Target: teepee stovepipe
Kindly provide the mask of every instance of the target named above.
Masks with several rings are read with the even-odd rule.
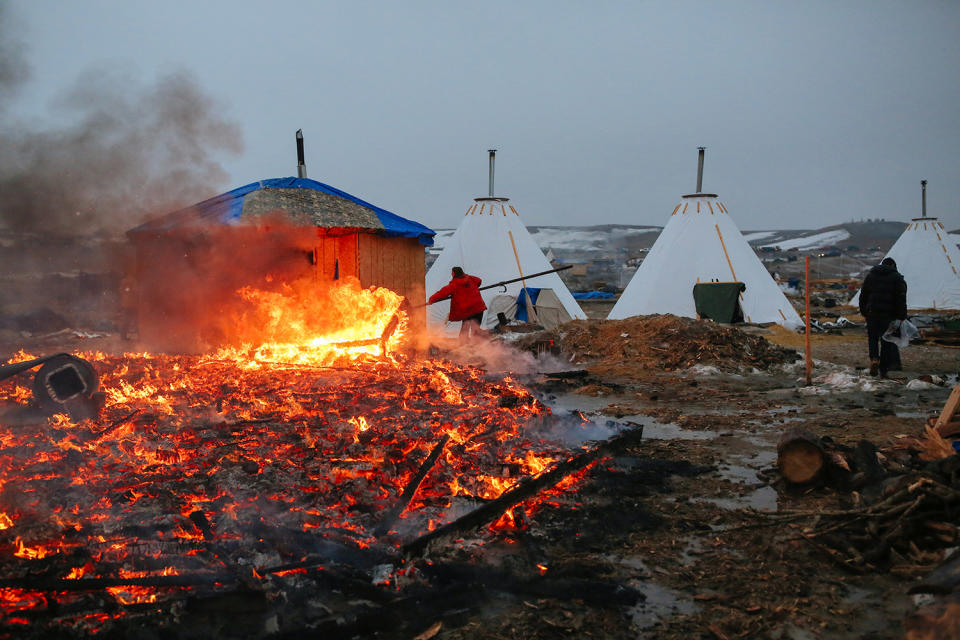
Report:
[[[927,309],[960,309],[960,249],[936,217],[926,217],[926,180],[921,180],[922,199],[921,216],[913,219],[885,256],[893,259],[907,283],[907,307],[912,310]],[[849,303],[855,307],[859,304],[859,290]]]
[[[494,196],[494,150],[490,150],[489,196],[474,199],[454,233],[426,274],[426,291],[428,295],[449,283],[452,266],[461,266],[466,273],[479,277],[486,284],[520,278],[520,281],[505,285],[504,289],[483,291],[482,295],[488,308],[483,321],[484,327],[496,324],[496,314],[491,314],[489,308],[494,297],[501,296],[518,297],[521,290],[530,287],[552,290],[566,314],[575,319],[586,319],[585,315],[557,273],[548,273],[537,278],[535,282],[525,282],[527,276],[533,273],[549,271],[553,268],[524,225],[515,207],[509,203],[509,198]],[[440,331],[445,327],[450,302],[444,301],[429,306],[427,312],[428,326]]]
[[[718,282],[743,282],[747,288],[741,293],[740,304],[745,321],[755,323],[775,322],[792,328],[801,324],[801,318],[740,232],[716,194],[702,192],[704,148],[698,148],[697,192],[682,196],[666,225],[608,316],[611,320],[650,314],[669,314],[697,318],[693,289],[697,283]]]

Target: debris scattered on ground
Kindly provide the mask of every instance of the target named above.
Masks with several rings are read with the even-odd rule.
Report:
[[[689,318],[658,314],[624,319],[599,321],[593,320],[570,322],[555,330],[533,334],[526,341],[518,341],[517,346],[530,349],[535,343],[551,340],[560,345],[562,353],[568,355],[574,363],[588,365],[593,372],[616,377],[632,378],[653,371],[675,371],[696,366],[711,366],[723,371],[732,372],[755,368],[764,369],[793,362],[800,357],[795,351],[774,345],[762,337],[746,333],[737,328]]]

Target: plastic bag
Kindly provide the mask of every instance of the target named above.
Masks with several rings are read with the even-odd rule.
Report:
[[[885,333],[882,335],[882,339],[896,345],[900,348],[907,347],[911,339],[916,338],[919,334],[919,330],[908,320],[892,320]]]

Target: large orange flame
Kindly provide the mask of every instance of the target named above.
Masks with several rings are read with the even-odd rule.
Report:
[[[307,278],[281,284],[278,290],[269,291],[246,287],[237,292],[248,304],[242,312],[228,319],[225,335],[234,346],[219,350],[213,357],[244,362],[251,367],[261,362],[324,365],[344,357],[351,358],[367,354],[378,355],[397,346],[406,329],[407,317],[401,310],[403,298],[389,289],[378,287],[362,288],[356,279],[348,278],[328,286],[318,286]]]

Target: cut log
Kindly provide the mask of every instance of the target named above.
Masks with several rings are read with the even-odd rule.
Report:
[[[791,427],[783,432],[777,445],[778,459],[778,466],[783,477],[789,482],[795,484],[804,484],[814,481],[820,474],[827,462],[827,456],[818,439],[810,433],[798,427]]]

